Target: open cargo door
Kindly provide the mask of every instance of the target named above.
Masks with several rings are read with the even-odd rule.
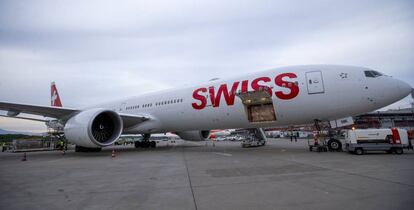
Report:
[[[273,103],[272,98],[267,89],[268,88],[265,88],[254,91],[240,92],[236,94],[242,101],[245,107],[246,112],[249,122],[257,123],[260,122],[269,122],[276,121],[275,109]]]

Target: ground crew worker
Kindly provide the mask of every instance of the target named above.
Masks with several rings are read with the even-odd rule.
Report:
[[[65,149],[64,148],[64,143],[61,139],[59,142],[60,151],[61,150]]]
[[[2,151],[3,153],[6,149],[6,146],[5,142],[2,142],[1,147],[2,145]]]
[[[314,144],[315,146],[319,145],[318,138],[318,134],[319,136],[318,132],[314,132]]]
[[[299,132],[296,132],[295,135],[295,142],[297,142],[297,138],[299,137]]]

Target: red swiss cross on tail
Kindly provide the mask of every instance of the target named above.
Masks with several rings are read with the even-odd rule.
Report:
[[[51,106],[60,107],[62,107],[62,104],[56,87],[55,82],[52,82],[51,85]]]

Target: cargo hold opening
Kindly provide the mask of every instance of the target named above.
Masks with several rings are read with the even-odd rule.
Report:
[[[268,92],[269,91],[265,88],[254,91],[244,92],[240,92],[236,94],[242,101],[245,108],[248,120],[253,123],[264,122],[271,122],[276,121],[275,111],[272,99]]]

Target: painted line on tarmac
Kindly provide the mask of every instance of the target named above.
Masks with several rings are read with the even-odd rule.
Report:
[[[224,156],[231,157],[232,155],[233,154],[226,153],[214,152],[215,154]]]

